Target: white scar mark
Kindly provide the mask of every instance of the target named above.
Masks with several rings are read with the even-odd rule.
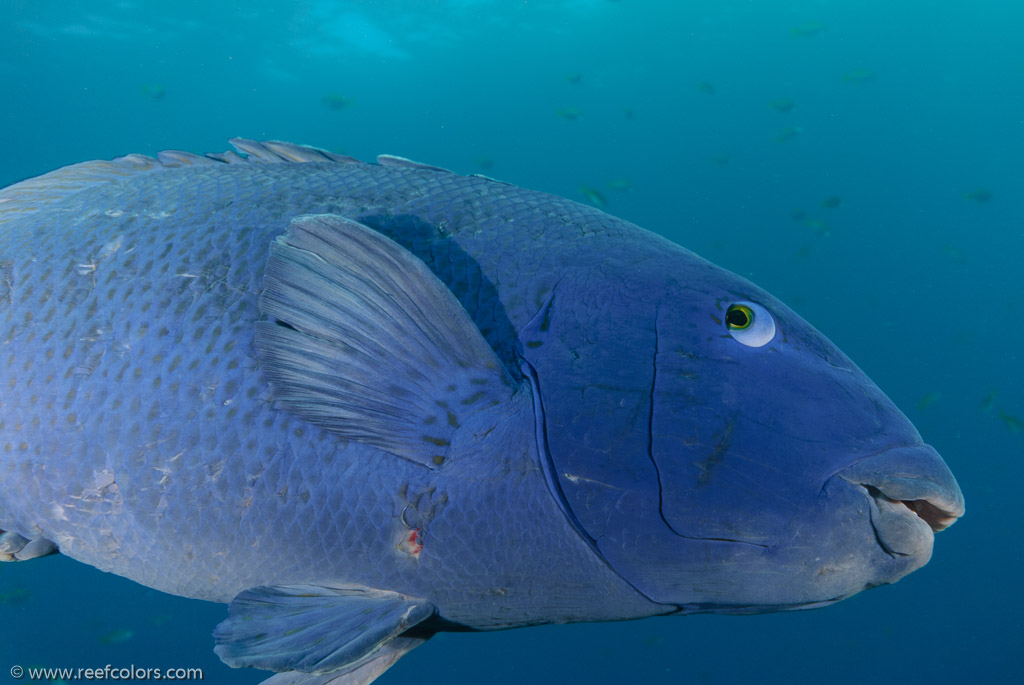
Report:
[[[76,264],[76,268],[79,275],[89,275],[95,273],[99,264],[118,252],[122,247],[122,236],[118,235],[103,245],[96,256],[88,261]],[[130,254],[134,249],[134,247],[125,251],[123,254]]]
[[[588,483],[597,485],[615,490],[621,490],[623,489],[610,484],[599,481],[581,476],[567,473],[562,473],[563,477],[575,484],[584,483]]]

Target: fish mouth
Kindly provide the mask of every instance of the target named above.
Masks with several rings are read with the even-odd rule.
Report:
[[[936,451],[926,444],[892,449],[863,458],[836,475],[862,490],[868,499],[871,523],[880,546],[890,555],[896,557],[921,557],[921,566],[930,558],[934,533],[949,527],[965,512],[963,495],[953,475]]]

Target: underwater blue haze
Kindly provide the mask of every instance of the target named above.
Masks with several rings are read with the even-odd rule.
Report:
[[[933,561],[909,577],[822,610],[738,617],[708,615],[439,635],[398,662],[379,682],[597,683],[874,682],[1024,682],[1023,508],[1018,494],[1024,477],[1024,277],[1024,3],[860,0],[255,0],[245,3],[188,0],[0,0],[0,187],[75,162],[163,150],[224,151],[231,136],[306,143],[366,160],[387,152],[468,173],[480,173],[588,203],[648,228],[751,280],[786,302],[848,354],[904,411],[955,472],[969,504],[964,520],[937,536]],[[211,631],[226,615],[226,606],[168,596],[58,555],[29,563],[0,565],[0,682],[12,666],[179,666],[204,668],[207,683],[258,683],[267,672],[229,669],[213,653]]]

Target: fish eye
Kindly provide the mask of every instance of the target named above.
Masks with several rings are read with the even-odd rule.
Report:
[[[775,337],[776,327],[773,317],[763,306],[747,301],[739,301],[730,305],[725,316],[726,327],[730,335],[742,344],[752,347],[760,347],[765,345]]]
[[[730,306],[727,311],[726,318],[727,327],[731,330],[746,330],[752,325],[754,318],[754,314],[751,308],[744,304],[737,303]]]

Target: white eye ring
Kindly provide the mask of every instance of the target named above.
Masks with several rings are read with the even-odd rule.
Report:
[[[776,326],[773,318],[766,308],[760,305],[749,301],[736,301],[728,309],[726,315],[726,326],[730,335],[739,342],[750,347],[762,347],[768,343],[774,338],[776,331]]]

